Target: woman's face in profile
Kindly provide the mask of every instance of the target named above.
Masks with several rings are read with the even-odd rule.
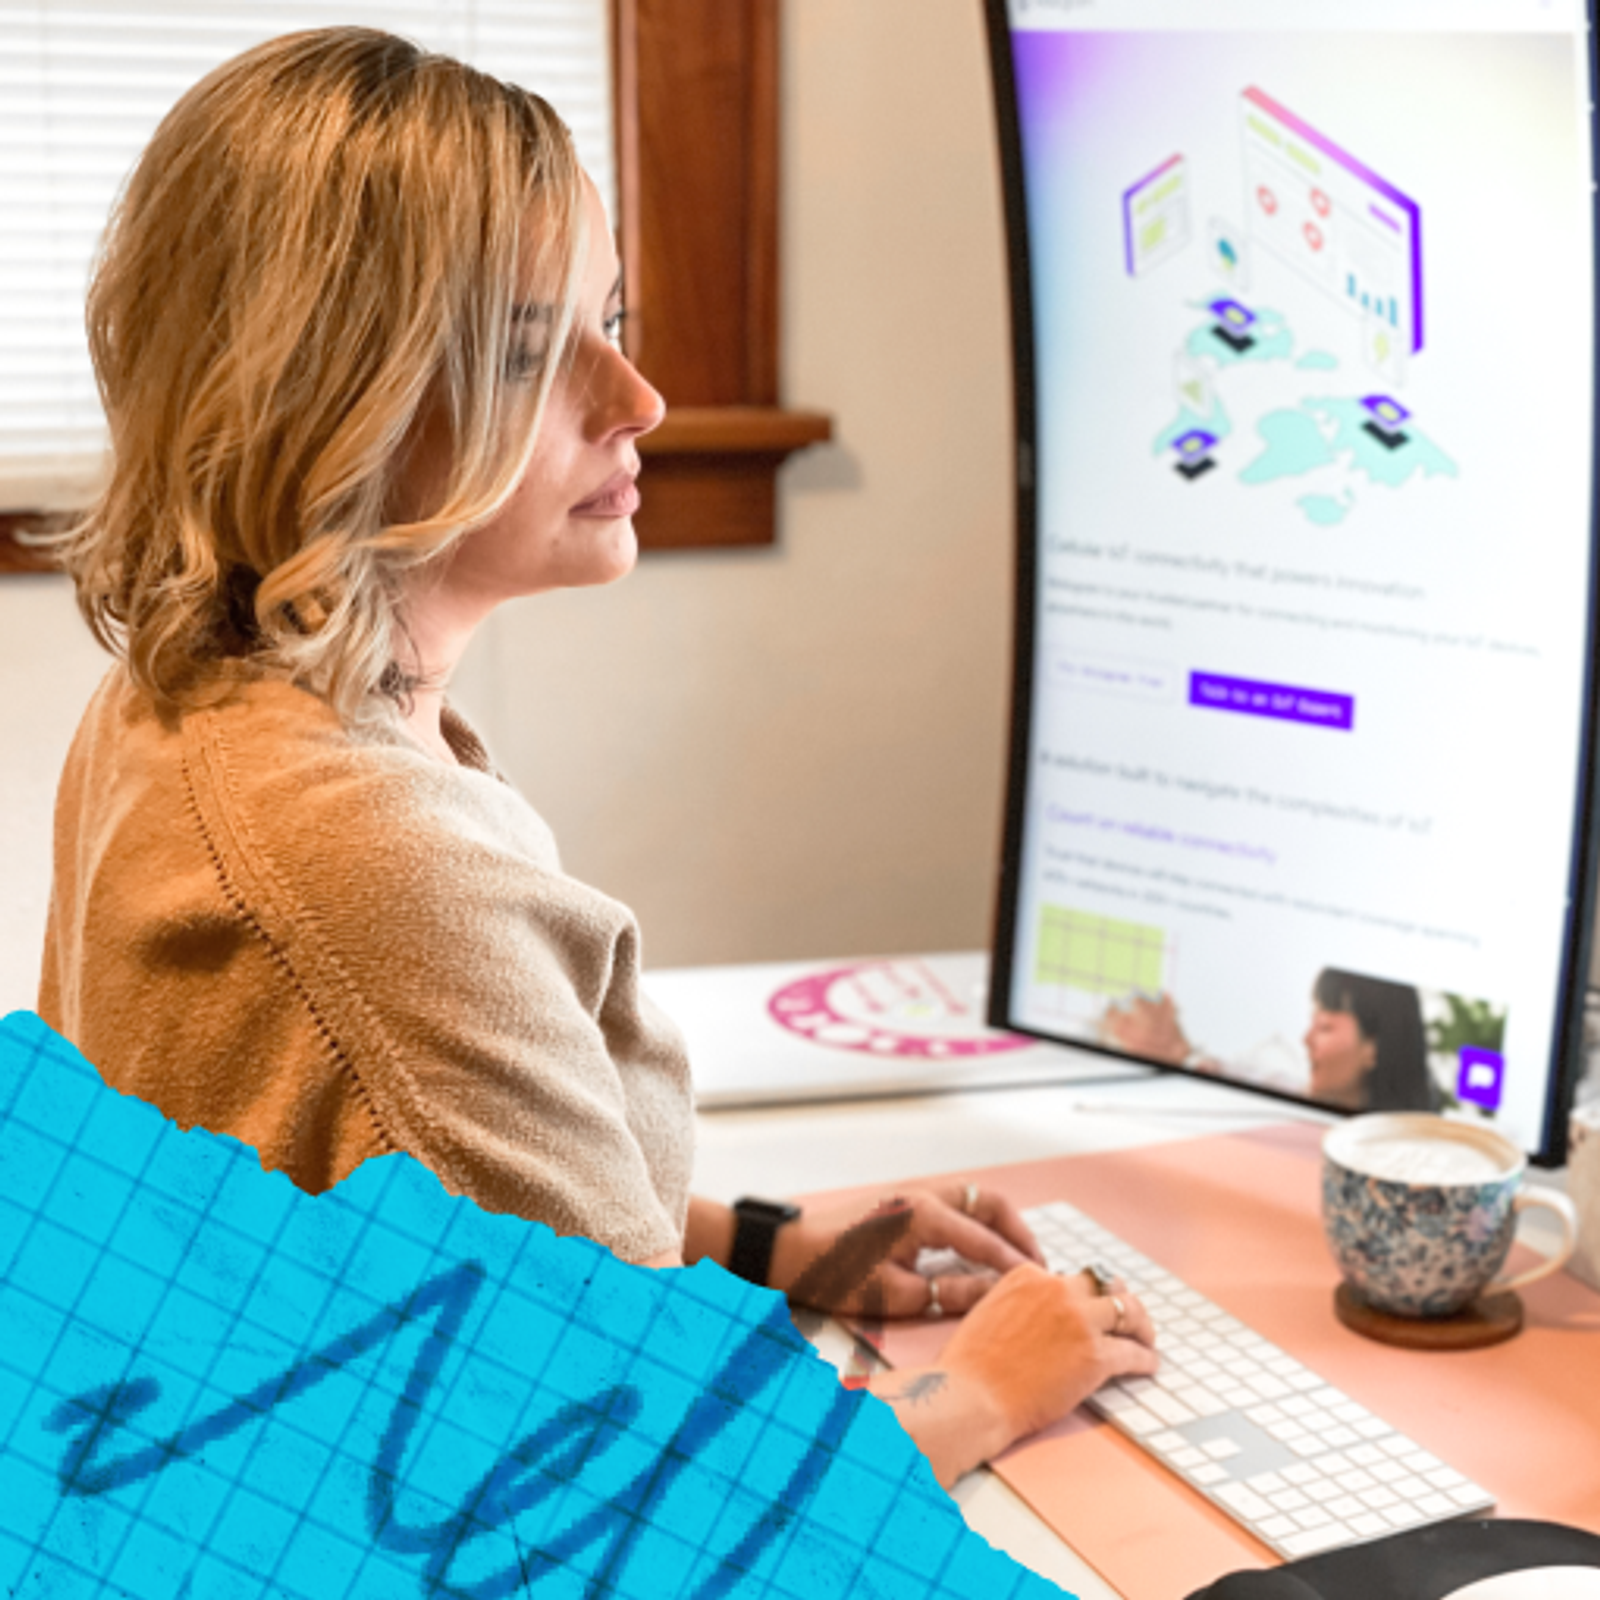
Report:
[[[1311,1063],[1310,1096],[1337,1104],[1362,1105],[1366,1099],[1365,1081],[1376,1062],[1376,1044],[1363,1035],[1353,1014],[1315,1007],[1304,1042]]]
[[[579,297],[572,359],[556,377],[540,425],[537,443],[525,475],[502,511],[456,546],[429,597],[479,612],[513,596],[610,582],[631,570],[638,553],[631,519],[640,499],[633,482],[639,471],[638,438],[658,425],[666,411],[661,397],[635,369],[620,346],[621,288],[617,258],[604,208],[593,183],[584,178],[589,247]],[[509,381],[535,382],[549,326],[549,307],[528,303],[519,306]],[[429,456],[449,447],[442,429],[429,426],[411,464],[426,482]]]

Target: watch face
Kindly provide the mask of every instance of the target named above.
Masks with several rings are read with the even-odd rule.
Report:
[[[792,1204],[746,1197],[736,1201],[733,1208],[738,1215],[779,1223],[792,1220],[801,1214],[800,1208]]]
[[[947,958],[864,961],[809,975],[780,989],[769,1001],[768,1012],[782,1028],[832,1048],[891,1058],[962,1058],[1002,1054],[1031,1046],[1030,1039],[991,1030],[983,1023],[986,987],[972,982],[970,964]]]

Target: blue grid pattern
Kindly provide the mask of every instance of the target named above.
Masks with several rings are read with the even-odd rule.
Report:
[[[1040,1600],[1062,1593],[972,1535],[886,1407],[845,1391],[793,1330],[779,1298],[706,1265],[673,1273],[627,1267],[597,1247],[447,1195],[425,1167],[401,1154],[369,1162],[326,1196],[306,1196],[234,1139],[180,1130],[151,1107],[107,1089],[92,1066],[32,1014],[0,1021],[0,1576],[11,1597],[78,1596],[388,1600],[415,1595],[484,1600],[527,1592],[653,1600],[665,1595]]]

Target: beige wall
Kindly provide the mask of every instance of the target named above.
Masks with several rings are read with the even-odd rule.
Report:
[[[638,909],[652,965],[972,946],[987,939],[1003,760],[1009,536],[1007,355],[1001,229],[980,12],[973,0],[787,0],[784,42],[785,399],[835,414],[838,442],[787,467],[775,550],[652,557],[621,587],[523,602],[497,615],[464,664],[457,691],[515,780],[556,827],[570,868]],[[47,887],[51,792],[77,714],[103,667],[59,579],[0,581],[0,1010],[32,1004]]]
[[[50,871],[51,819],[56,778],[81,710],[108,664],[78,616],[69,583],[63,577],[0,577],[0,1016],[14,1009],[34,1007]]]
[[[788,0],[784,36],[784,398],[834,413],[837,443],[795,459],[785,470],[776,550],[651,557],[620,587],[521,602],[499,613],[463,668],[457,693],[485,725],[498,757],[556,828],[570,870],[635,906],[652,965],[974,946],[987,941],[1004,759],[1010,554],[1008,353],[1001,220],[980,8],[973,0]]]

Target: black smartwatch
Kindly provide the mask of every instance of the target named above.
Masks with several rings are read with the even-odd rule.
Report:
[[[768,1286],[768,1277],[776,1233],[781,1226],[799,1217],[802,1209],[789,1203],[745,1197],[734,1202],[735,1227],[728,1269],[735,1275],[757,1286]]]

